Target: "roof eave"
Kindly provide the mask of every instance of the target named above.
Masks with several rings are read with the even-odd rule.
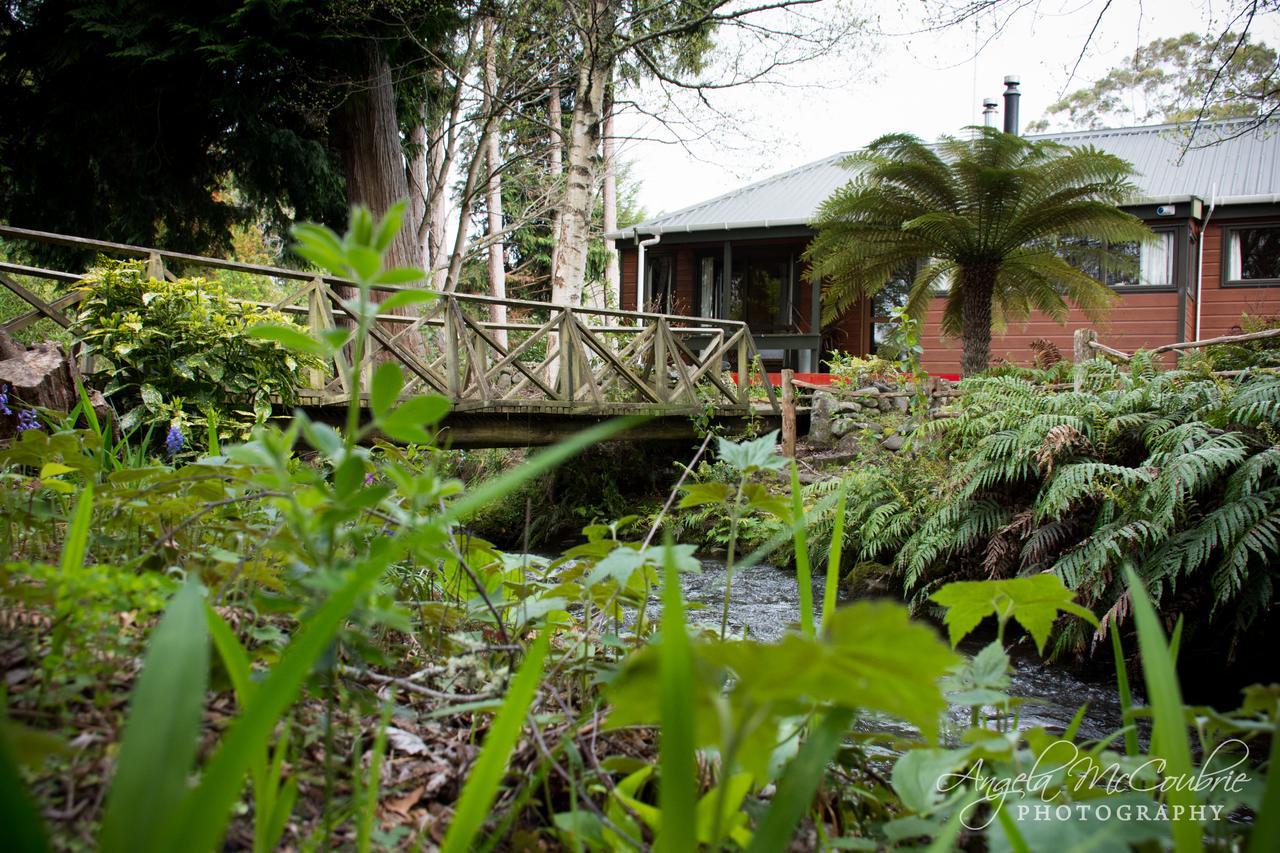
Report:
[[[729,231],[751,229],[793,227],[809,227],[808,218],[781,218],[746,221],[722,222],[676,225],[646,224],[642,223],[605,234],[606,238],[614,240],[627,239],[636,239],[641,234],[654,236],[668,234],[713,231]]]

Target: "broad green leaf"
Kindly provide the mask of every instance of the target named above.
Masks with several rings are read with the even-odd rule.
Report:
[[[815,794],[825,775],[826,769],[839,747],[852,722],[853,714],[850,709],[838,708],[827,712],[805,740],[796,756],[788,765],[777,785],[774,799],[755,831],[747,853],[765,853],[788,849],[797,825],[811,806]]]
[[[917,748],[904,753],[895,764],[892,772],[891,781],[904,806],[915,812],[928,813],[946,798],[948,793],[963,785],[953,776],[968,762],[971,749],[960,749]]]
[[[389,411],[396,401],[404,384],[403,372],[399,366],[392,362],[383,362],[378,366],[373,375],[370,387],[370,405],[375,418],[381,418]]]
[[[411,398],[398,406],[378,421],[378,428],[390,438],[410,443],[421,444],[431,442],[433,435],[425,428],[435,424],[447,414],[450,408],[449,400],[440,395],[423,395]]]
[[[401,199],[389,207],[377,224],[371,243],[373,249],[380,253],[384,252],[391,246],[402,227],[408,204],[407,199]]]
[[[378,251],[370,247],[362,245],[355,245],[347,247],[346,258],[357,281],[370,283],[382,268],[382,256]]]
[[[297,327],[289,325],[271,324],[263,324],[250,327],[245,332],[246,336],[257,339],[273,341],[295,351],[321,356],[329,355],[326,346]]]
[[[39,479],[44,480],[60,476],[63,474],[74,472],[76,469],[58,462],[47,462],[40,468]]]
[[[711,662],[732,668],[739,680],[736,687],[758,702],[774,702],[806,698],[848,708],[880,710],[916,724],[929,739],[936,734],[939,716],[948,706],[937,684],[940,677],[961,660],[927,625],[911,622],[905,608],[892,602],[860,601],[835,611],[817,640],[792,633],[773,645],[749,641],[709,644],[704,653]]]
[[[685,493],[679,504],[679,508],[688,508],[713,503],[726,503],[734,491],[729,484],[716,482],[709,482],[689,485],[684,487]]]
[[[1122,722],[1125,727],[1124,736],[1126,755],[1135,756],[1139,751],[1138,737],[1135,722],[1130,715],[1133,705],[1131,688],[1129,682],[1118,625],[1113,622],[1108,627],[1111,640],[1117,683],[1117,688]]]
[[[1054,621],[1061,612],[1077,615],[1094,625],[1098,622],[1091,612],[1074,603],[1074,593],[1066,587],[1058,576],[1049,572],[1005,580],[965,581],[948,583],[930,597],[947,609],[944,619],[952,645],[956,644],[978,626],[985,617],[995,614],[1002,624],[1012,617],[1030,633],[1042,654]]]
[[[1264,853],[1280,849],[1280,716],[1277,716],[1277,724],[1270,736],[1270,746],[1268,770],[1261,802],[1257,810],[1257,816],[1249,842],[1248,853]]]
[[[775,430],[758,439],[736,443],[718,436],[718,455],[721,460],[739,472],[748,473],[758,470],[778,470],[787,464],[786,458],[778,454],[776,450],[778,431]]]
[[[1145,683],[1153,718],[1151,758],[1164,761],[1164,778],[1183,781],[1193,779],[1191,747],[1176,668],[1157,614],[1144,587],[1132,569],[1126,567],[1125,571],[1138,637]],[[1200,824],[1191,818],[1191,809],[1197,802],[1196,794],[1182,785],[1174,785],[1165,795],[1169,805],[1186,807],[1180,816],[1171,820],[1175,849],[1182,853],[1202,850],[1202,836]]]
[[[549,634],[544,632],[534,643],[509,686],[507,695],[486,736],[480,753],[467,778],[441,848],[444,853],[464,853],[472,848],[487,817],[507,768],[511,753],[520,735],[537,690],[549,644]]]
[[[660,784],[659,798],[664,828],[659,832],[656,847],[660,851],[692,851],[696,849],[696,834],[691,831],[696,825],[697,780],[692,653],[686,626],[683,596],[678,569],[668,533],[665,545],[662,626],[659,685],[661,698]]]
[[[201,589],[194,581],[187,582],[174,597],[148,643],[143,666],[131,696],[115,771],[109,790],[99,838],[99,848],[104,851],[144,851],[174,849],[162,839],[163,817],[177,812],[195,760],[208,670],[209,652]]]

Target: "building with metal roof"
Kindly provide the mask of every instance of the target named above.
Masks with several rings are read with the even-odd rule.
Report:
[[[1245,314],[1280,315],[1280,122],[1226,121],[1077,131],[1027,137],[1102,150],[1133,163],[1138,194],[1124,208],[1148,223],[1159,238],[1153,247],[1142,247],[1138,279],[1112,284],[1120,299],[1101,335],[1119,348],[1132,349],[1228,333]],[[824,201],[857,175],[846,162],[851,152],[842,152],[610,234],[621,252],[621,307],[746,320],[767,363],[819,371],[826,353],[837,350],[863,355],[874,351],[885,329],[890,306],[878,297],[826,327],[820,325],[820,282],[810,280],[801,256],[814,232],[810,225]],[[1025,364],[1032,358],[1032,341],[1049,341],[1069,352],[1073,330],[1090,323],[1074,309],[1065,325],[1037,315],[992,341],[992,357]],[[942,299],[937,299],[924,321],[925,366],[942,375],[958,374],[960,345],[941,336]],[[1006,132],[1011,108],[1016,132],[1016,80],[1006,80]]]
[[[1027,139],[1056,141],[1069,146],[1091,146],[1120,157],[1134,165],[1140,194],[1134,205],[1188,202],[1194,197],[1221,205],[1280,202],[1280,121],[1262,127],[1249,120],[1203,122],[1192,136],[1191,125],[1175,124],[1030,135]],[[656,216],[609,235],[615,239],[634,238],[637,233],[646,235],[704,231],[808,226],[822,202],[856,175],[844,162],[851,153],[847,150],[681,209]]]

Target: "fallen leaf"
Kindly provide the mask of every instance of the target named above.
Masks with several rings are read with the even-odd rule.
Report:
[[[392,748],[411,755],[424,754],[428,749],[422,738],[417,735],[393,726],[387,726],[387,740]]]
[[[385,802],[385,808],[389,811],[407,817],[410,809],[416,805],[425,789],[425,786],[419,786],[403,797],[390,799]]]

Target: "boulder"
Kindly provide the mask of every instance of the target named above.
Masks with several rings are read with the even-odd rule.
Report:
[[[818,391],[814,393],[811,405],[810,426],[808,436],[809,442],[821,446],[830,445],[834,440],[832,429],[832,424],[836,402],[835,398],[829,393],[824,391]]]
[[[896,452],[901,449],[905,441],[905,437],[897,432],[886,437],[881,443],[881,447],[892,452]]]

